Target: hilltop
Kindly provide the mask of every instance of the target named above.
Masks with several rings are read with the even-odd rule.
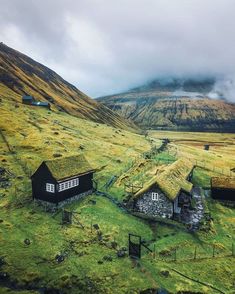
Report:
[[[22,95],[26,94],[34,96],[37,99],[43,101],[50,102],[52,106],[52,110],[58,112],[58,111],[67,113],[82,118],[126,129],[136,128],[132,123],[124,119],[103,105],[95,101],[79,90],[74,86],[66,81],[56,73],[47,67],[39,63],[27,56],[9,47],[2,43],[0,43],[0,98],[4,98],[9,100],[12,102],[20,102]]]
[[[141,127],[147,129],[179,130],[196,131],[234,132],[235,132],[235,104],[227,102],[221,96],[221,99],[211,99],[209,94],[213,89],[215,81],[211,78],[198,80],[190,79],[185,80],[175,79],[167,81],[162,81],[156,80],[146,85],[138,87],[123,93],[98,98],[97,100],[124,117],[132,120]]]

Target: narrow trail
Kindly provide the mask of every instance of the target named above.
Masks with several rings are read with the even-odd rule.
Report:
[[[172,268],[169,268],[173,271],[185,278],[197,283],[212,289],[215,290],[220,293],[225,294],[227,293],[225,292],[224,292],[221,290],[217,288],[212,285],[206,283],[190,277],[184,274],[179,271]]]

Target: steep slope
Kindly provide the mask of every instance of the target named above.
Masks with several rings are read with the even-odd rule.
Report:
[[[212,91],[214,83],[214,79],[198,80],[175,80],[163,83],[164,82],[155,81],[149,84],[129,91],[125,93],[98,98],[98,100],[111,109],[116,111],[125,118],[132,119],[135,123],[144,128],[182,130],[205,131],[214,131],[235,132],[235,105],[222,99],[210,99],[208,94]]]
[[[114,126],[124,128],[134,127],[134,125],[121,117],[103,105],[93,100],[66,81],[53,71],[23,54],[11,48],[0,42],[0,97],[8,99],[15,102],[20,102],[23,94],[33,95],[37,99],[50,102],[54,111],[63,111],[78,117],[87,119],[102,123],[105,123]]]

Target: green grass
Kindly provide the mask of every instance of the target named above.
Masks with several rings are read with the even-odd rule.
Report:
[[[66,207],[77,212],[77,218],[85,226],[85,230],[75,223],[69,226],[61,226],[61,214],[54,216],[32,203],[29,172],[34,170],[42,160],[53,158],[53,153],[59,153],[65,156],[83,153],[92,165],[99,169],[95,176],[98,181],[98,187],[103,187],[112,176],[127,173],[130,180],[137,181],[151,178],[158,167],[155,161],[147,161],[140,167],[134,165],[132,170],[128,169],[130,162],[137,158],[140,164],[142,153],[150,150],[150,144],[143,136],[73,117],[63,113],[59,114],[21,105],[15,109],[9,102],[4,100],[1,108],[0,126],[14,152],[10,153],[0,136],[0,165],[16,175],[10,179],[11,187],[0,190],[0,242],[1,250],[0,255],[5,257],[6,263],[0,271],[6,271],[22,290],[18,292],[1,287],[0,293],[35,293],[24,289],[29,286],[37,288],[42,286],[62,288],[65,293],[135,293],[150,288],[163,287],[172,293],[184,290],[205,293],[215,293],[214,290],[184,278],[171,270],[174,268],[187,275],[212,284],[228,294],[233,294],[232,283],[234,279],[234,258],[226,257],[192,260],[194,250],[197,245],[199,255],[211,256],[211,243],[229,250],[234,239],[234,210],[209,199],[205,199],[213,218],[210,232],[200,231],[192,235],[178,226],[167,225],[159,222],[153,224],[126,213],[109,200],[100,196],[92,195],[83,200],[71,204]],[[135,267],[129,257],[117,259],[115,250],[111,248],[111,242],[117,242],[118,248],[127,247],[128,233],[135,233],[150,241],[150,248],[156,247],[157,256],[156,260],[144,249],[140,267]],[[183,153],[189,156],[200,157],[204,156],[209,161],[217,160],[216,165],[225,160],[224,165],[229,166],[233,164],[232,149],[220,149],[209,154],[193,146],[184,146],[176,144]],[[208,186],[210,177],[214,172],[196,168],[193,179],[194,185]],[[106,191],[121,202],[125,196],[124,187],[118,180]],[[171,252],[176,247],[178,251],[178,259],[175,263],[168,259],[158,258],[161,251],[166,250]],[[170,160],[178,159],[164,152],[155,159],[162,159],[163,170]],[[68,252],[65,261],[59,264],[55,260],[55,256],[61,252]],[[96,229],[91,229],[91,224],[98,224],[104,240],[98,241]],[[101,264],[97,263],[108,255],[112,256],[112,262],[105,261]],[[170,272],[169,277],[164,277],[161,273],[164,269]],[[29,238],[32,243],[28,246],[24,244],[24,238]],[[90,199],[96,200],[96,205],[91,204]],[[232,140],[229,134],[227,140]],[[174,136],[180,136],[179,132]]]

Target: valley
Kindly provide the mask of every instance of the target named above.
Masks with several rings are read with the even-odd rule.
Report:
[[[199,81],[191,80],[181,81],[176,80],[165,84],[161,81],[156,81],[141,87],[136,88],[123,93],[101,97],[96,99],[125,118],[131,119],[142,128],[147,129],[164,130],[187,131],[194,131],[198,132],[202,131],[213,132],[228,132],[233,133],[235,129],[235,105],[223,99],[211,99],[210,94],[213,90],[213,81],[209,80],[203,80]]]
[[[214,80],[194,81],[175,81],[163,85],[157,81],[122,94],[102,98],[95,101],[48,68],[17,51],[1,43],[0,48],[0,293],[39,294],[125,293],[133,294],[170,293],[182,294],[191,293],[220,293],[233,294],[235,277],[234,265],[235,247],[234,243],[235,231],[234,203],[225,197],[235,177],[235,137],[234,133],[235,105],[222,99],[210,99],[208,93],[213,90]],[[33,191],[31,177],[43,162],[48,162],[53,171],[48,169],[49,182],[41,184],[40,180],[45,174],[39,172],[40,193]],[[134,253],[130,251],[129,233],[141,237],[141,244],[133,243]],[[63,207],[54,199],[61,194],[67,197]],[[82,177],[87,174],[91,177],[90,184],[82,183]],[[44,193],[49,200],[44,202],[34,197]],[[215,189],[223,201],[213,199]],[[216,180],[212,190],[211,178]],[[137,245],[141,247],[141,253],[136,251]],[[55,179],[53,173],[56,169],[56,181],[52,183]]]
[[[203,188],[205,192],[210,186],[210,176],[221,176],[221,172],[231,172],[235,166],[235,139],[233,134],[192,133],[156,131],[150,130],[146,136],[75,117],[68,114],[25,105],[18,102],[12,102],[3,97],[0,105],[1,109],[0,127],[1,131],[0,142],[0,166],[8,172],[8,184],[0,189],[0,209],[1,273],[7,273],[6,278],[0,276],[1,293],[85,293],[143,293],[150,289],[165,289],[172,293],[234,293],[234,257],[231,250],[234,236],[235,224],[233,208],[227,207],[203,194],[204,200],[212,218],[209,222],[204,219],[199,230],[191,232],[182,224],[165,219],[150,220],[130,213],[120,207],[127,196],[124,183],[129,181],[137,185],[151,178],[157,170],[165,170],[179,158],[188,158],[199,162],[203,161],[212,166],[208,169],[199,166],[194,169],[192,184]],[[110,195],[111,199],[94,193],[81,200],[67,205],[66,209],[76,211],[78,220],[84,228],[74,221],[72,225],[61,225],[61,211],[55,214],[45,210],[32,201],[30,176],[42,160],[64,156],[75,155],[81,152],[97,170],[95,178],[98,184],[98,190]],[[128,233],[134,233],[145,239],[152,253],[144,249],[140,261],[133,261],[126,254],[121,258],[117,256],[117,250],[128,248]],[[164,138],[170,139],[165,150],[146,160],[143,155],[150,151],[153,146],[160,147]],[[58,264],[55,258],[58,254],[64,256],[64,260]],[[114,175],[118,178],[109,186],[106,185]],[[210,150],[205,152],[203,145],[210,144]],[[24,243],[25,239],[31,240],[29,246]],[[93,224],[98,224],[99,230],[94,229]],[[213,247],[215,251],[213,258]]]

